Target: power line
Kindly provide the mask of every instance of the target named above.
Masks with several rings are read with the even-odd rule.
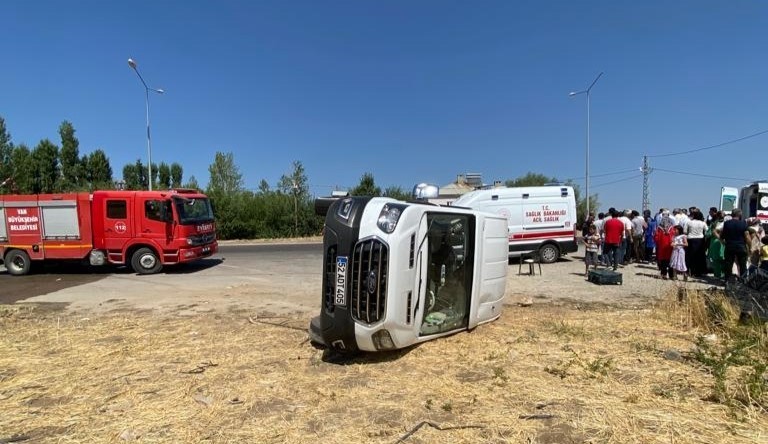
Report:
[[[768,133],[768,129],[767,129],[746,136],[714,145],[680,152],[663,154],[657,155],[648,155],[648,157],[654,158],[661,157],[665,157],[688,154],[702,151],[717,148],[749,139],[755,137]]]
[[[689,175],[693,176],[713,178],[721,179],[734,180],[738,180],[748,182],[754,181],[754,179],[737,178],[731,177],[712,175],[696,173],[686,172],[680,171],[670,170],[654,167],[653,170],[655,171],[659,171],[677,174]]]
[[[631,172],[635,172],[638,171],[637,168],[634,168],[630,169],[608,173],[596,174],[590,174],[590,178],[599,177],[603,177],[613,175],[623,174]],[[585,177],[586,176],[582,176],[578,177],[571,177],[567,179],[575,180],[584,179]]]
[[[599,187],[616,183],[623,182],[635,179],[643,176],[641,175],[643,174],[635,174],[635,175],[628,177],[611,181],[596,185],[592,187],[595,188]]]

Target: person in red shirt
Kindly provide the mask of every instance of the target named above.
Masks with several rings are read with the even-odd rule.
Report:
[[[607,258],[608,264],[612,266],[613,270],[617,270],[621,254],[622,233],[626,230],[624,224],[618,217],[618,214],[616,210],[612,208],[609,210],[611,218],[604,223],[603,230],[605,235],[604,240],[604,254]]]
[[[662,215],[654,234],[654,239],[656,244],[657,258],[657,263],[660,273],[662,279],[672,278],[674,274],[674,270],[670,266],[670,262],[673,249],[672,240],[674,237],[674,231],[675,223],[674,219],[669,216],[669,212],[665,210]]]

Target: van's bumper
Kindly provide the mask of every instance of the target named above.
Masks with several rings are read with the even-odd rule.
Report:
[[[183,248],[179,250],[179,262],[187,262],[211,256],[218,252],[218,244],[215,240],[213,243],[206,245],[194,247],[187,248]]]

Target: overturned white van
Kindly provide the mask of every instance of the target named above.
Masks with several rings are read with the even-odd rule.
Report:
[[[331,202],[316,201],[316,212],[326,215],[323,244],[324,251],[320,314],[310,322],[311,341],[343,352],[388,350],[397,349],[476,327],[499,317],[505,292],[507,269],[507,224],[503,217],[463,208],[443,207],[423,202],[405,202],[388,198],[344,197]]]
[[[477,190],[464,194],[451,204],[457,207],[464,207],[500,215],[508,220],[509,234],[509,243],[508,252],[510,257],[516,257],[537,251],[543,263],[552,263],[558,260],[560,256],[577,251],[576,224],[577,218],[575,196],[572,186],[540,186],[538,187],[516,187],[510,188],[500,187]]]

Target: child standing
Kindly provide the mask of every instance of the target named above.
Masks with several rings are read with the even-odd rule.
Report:
[[[587,278],[590,265],[592,265],[594,269],[597,269],[598,261],[598,250],[600,241],[600,237],[597,233],[596,225],[591,224],[588,229],[588,234],[584,237],[585,247],[585,275]]]
[[[707,252],[711,268],[715,277],[720,279],[724,277],[723,269],[724,255],[724,246],[720,239],[721,230],[715,227],[715,223],[710,229],[711,231],[710,243]]]
[[[685,258],[685,248],[688,246],[687,237],[683,232],[683,228],[679,225],[674,226],[675,235],[672,241],[672,248],[673,248],[670,260],[670,266],[674,272],[674,279],[677,280],[677,274],[683,274],[683,281],[687,281],[687,270]]]

